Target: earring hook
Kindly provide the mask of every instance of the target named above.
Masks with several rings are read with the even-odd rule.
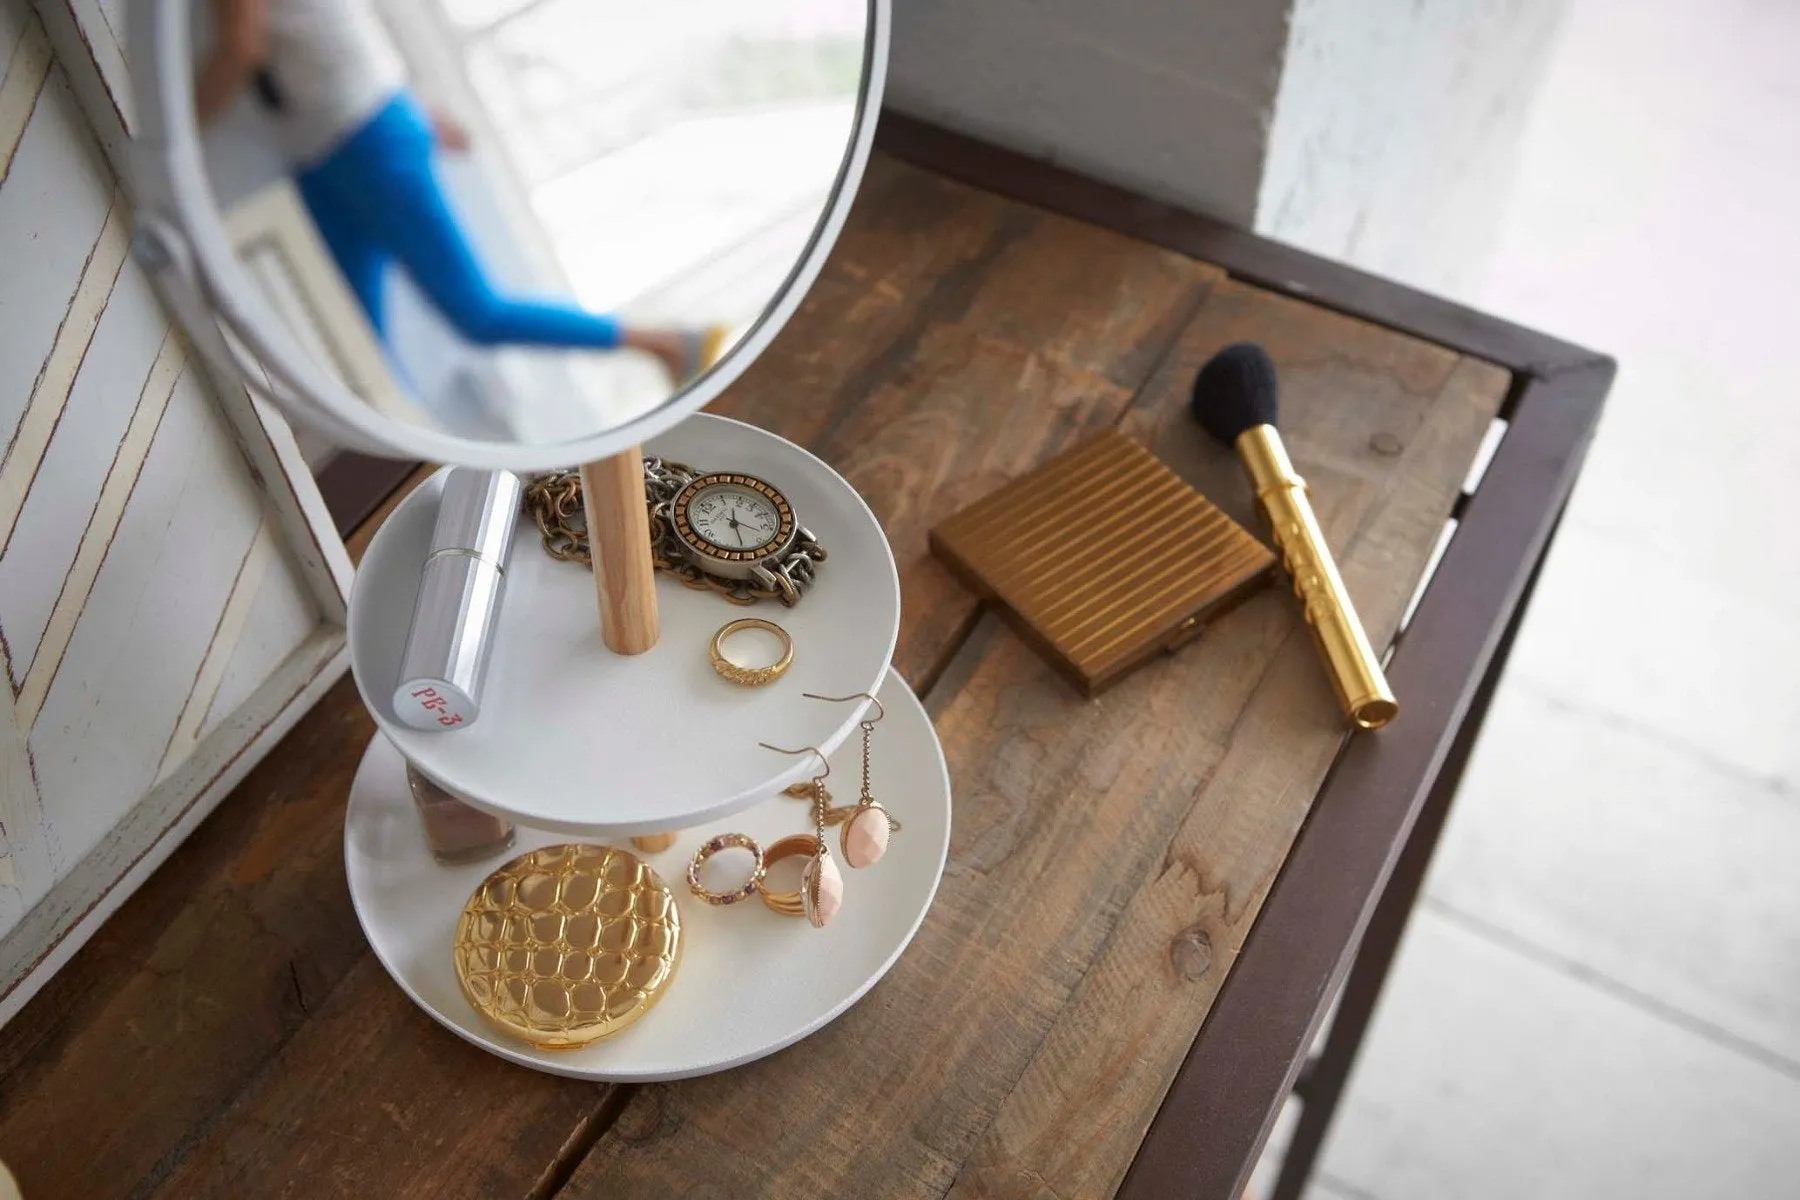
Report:
[[[761,747],[780,753],[791,755],[805,754],[810,752],[819,758],[823,770],[815,779],[821,780],[829,776],[831,770],[829,762],[823,754],[817,747],[810,746],[800,749],[787,749],[765,742],[758,742]]]
[[[865,699],[874,704],[877,710],[876,722],[885,718],[885,708],[876,696],[866,692],[860,692],[841,697],[833,697],[809,692],[803,693],[804,697],[828,702],[841,703],[859,699]]]

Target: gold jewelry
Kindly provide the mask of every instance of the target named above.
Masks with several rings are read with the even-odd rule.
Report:
[[[663,995],[681,956],[681,925],[673,894],[651,867],[627,851],[610,846],[569,844],[541,848],[516,857],[491,873],[468,899],[455,926],[453,964],[465,1000],[490,1024],[503,1033],[543,1050],[576,1049],[620,1032],[647,1013]]]
[[[695,590],[709,590],[731,604],[746,605],[773,598],[792,608],[815,582],[818,566],[829,557],[812,533],[800,526],[786,497],[766,481],[739,474],[702,473],[689,465],[648,456],[644,462],[645,499],[655,568]],[[525,486],[524,503],[536,522],[546,552],[554,559],[585,564],[591,562],[579,472],[565,469],[536,477]],[[769,541],[752,551],[713,542],[697,530],[689,510],[697,502],[703,511],[707,492],[733,491],[775,531]],[[753,532],[769,532],[759,525]]]
[[[764,852],[755,840],[742,833],[725,833],[716,836],[701,845],[694,854],[687,868],[686,876],[689,888],[698,898],[710,905],[726,906],[738,903],[758,893],[766,868]],[[750,851],[754,859],[754,865],[750,877],[742,886],[727,892],[714,892],[705,887],[700,878],[700,872],[705,862],[714,855],[731,848],[740,848]]]
[[[729,682],[748,687],[764,686],[780,678],[791,666],[794,655],[794,646],[791,636],[774,622],[758,618],[747,618],[732,621],[721,627],[713,637],[709,650],[710,660],[715,671]],[[778,659],[771,664],[755,667],[741,665],[726,657],[723,648],[725,641],[738,633],[751,629],[761,630],[773,634],[782,642],[783,650]]]
[[[841,810],[840,848],[846,863],[855,870],[874,866],[885,854],[892,833],[898,831],[899,825],[872,795],[871,780],[872,736],[875,724],[885,718],[885,710],[878,699],[869,693],[858,693],[843,697],[831,697],[805,692],[806,697],[836,704],[865,698],[876,707],[877,714],[874,720],[864,719],[859,723],[862,734],[862,774],[858,803],[852,808]]]
[[[830,763],[815,746],[793,751],[765,743],[759,743],[762,747],[784,754],[812,753],[819,758],[822,772],[811,780],[816,847],[811,861],[803,871],[800,895],[805,916],[815,928],[823,928],[841,908],[843,891],[842,875],[829,853],[824,836],[827,802],[823,779],[830,774]]]
[[[771,867],[778,862],[801,856],[816,858],[819,852],[820,842],[814,834],[795,834],[775,842],[766,850],[765,867]],[[773,892],[768,889],[766,878],[758,886],[762,901],[770,910],[782,915],[800,917],[806,916],[805,906],[801,891]]]

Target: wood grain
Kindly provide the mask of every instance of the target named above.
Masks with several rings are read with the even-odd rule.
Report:
[[[1212,285],[1224,277],[1219,269],[1101,229],[1050,215],[879,157],[873,161],[847,228],[824,273],[786,330],[714,409],[797,440],[840,470],[864,497],[885,529],[901,572],[903,622],[894,666],[917,687],[928,684],[972,625],[978,603],[926,549],[931,526],[1068,445],[1084,432],[1116,421]]]
[[[1216,268],[878,158],[838,249],[801,313],[718,408],[805,443],[847,473],[885,524],[902,569],[904,612],[898,667],[926,691],[951,766],[958,806],[949,867],[933,912],[888,979],[838,1022],[777,1057],[713,1078],[613,1091],[527,1073],[472,1051],[412,1007],[374,964],[350,913],[340,853],[343,797],[372,728],[347,681],[332,693],[22,1015],[0,1033],[0,1143],[29,1195],[935,1196],[1104,1194],[1113,1186],[1220,984],[1341,740],[1339,715],[1289,596],[1266,591],[1185,650],[1087,704],[925,554],[931,524],[1096,427],[1120,423],[1238,519],[1257,529],[1236,460],[1204,440],[1182,410],[1193,368],[1224,341],[1253,336],[1271,348],[1287,387],[1283,424],[1359,607],[1380,641],[1398,618],[1507,377],[1443,349],[1230,282]]]
[[[346,549],[352,562],[359,563],[374,535],[392,512],[413,490],[440,469],[436,464],[421,464],[381,503],[345,541]]]
[[[342,819],[350,781],[373,727],[346,678],[301,720],[277,752],[253,770],[232,796],[0,1034],[0,1145],[27,1195],[118,1197],[173,1168],[188,1152],[201,1129],[229,1104],[368,950],[351,910],[342,864]]]
[[[1232,962],[1343,738],[1341,716],[1291,596],[1263,593],[1181,654],[1126,681],[1100,704],[1082,704],[1005,630],[984,621],[929,696],[957,792],[957,818],[949,869],[930,920],[886,982],[833,1027],[771,1061],[717,1078],[639,1090],[571,1182],[573,1196],[678,1195],[705,1188],[722,1195],[1097,1196],[1113,1191]],[[1386,643],[1448,513],[1477,444],[1503,397],[1508,374],[1445,350],[1240,284],[1216,285],[1131,409],[1125,424],[1249,517],[1249,490],[1230,451],[1207,444],[1184,410],[1193,369],[1223,343],[1252,335],[1269,347],[1291,391],[1284,419],[1301,470],[1316,478],[1323,520],[1375,639]]]
[[[610,458],[585,464],[580,469],[585,518],[592,550],[592,573],[596,591],[601,636],[609,649],[620,655],[642,654],[655,646],[660,635],[655,576],[648,525],[643,514],[644,473],[642,448],[633,447]]]
[[[1339,727],[1314,642],[1296,631],[1264,667],[1257,691],[1236,717],[1223,754],[1169,842],[1161,864],[1126,906],[1111,936],[985,1136],[953,1195],[1012,1194],[1025,1182],[1067,1196],[1110,1194],[1116,1187],[1250,926],[1340,744]],[[1451,504],[1474,448],[1503,397],[1507,375],[1495,367],[1459,360],[1419,416],[1383,490],[1370,496],[1355,533],[1341,541],[1345,569],[1376,644],[1387,644]],[[1219,296],[1222,309],[1242,304],[1260,315],[1259,328],[1295,327],[1303,345],[1342,344],[1353,339],[1347,319],[1249,289]],[[1346,422],[1330,451],[1314,438],[1315,462],[1367,454],[1369,433]],[[1338,406],[1365,411],[1361,401],[1374,389],[1342,384],[1333,398]],[[1204,341],[1219,332],[1209,311],[1192,331]],[[1291,626],[1301,629],[1292,596],[1278,600]],[[1070,1093],[1096,1096],[1100,1107],[1066,1105]]]
[[[67,571],[58,583],[56,597],[32,648],[36,652],[26,662],[19,663],[21,707],[27,727],[34,722],[84,609],[141,474],[155,436],[187,364],[180,339],[171,332],[167,333],[144,381],[128,425],[117,441],[69,560]]]
[[[487,1053],[448,1034],[418,1011],[371,956],[364,956],[232,1107],[218,1116],[215,1135],[206,1137],[146,1194],[174,1198],[306,1197],[328,1195],[367,1197],[484,1198],[532,1195],[543,1181],[568,1137],[598,1115],[608,1087],[531,1072],[500,1069]]]

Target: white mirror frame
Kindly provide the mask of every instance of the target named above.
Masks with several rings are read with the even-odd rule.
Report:
[[[890,40],[891,0],[867,0],[869,23],[855,125],[831,198],[803,255],[771,304],[722,361],[693,384],[639,417],[594,435],[556,443],[493,442],[459,437],[385,417],[305,353],[234,255],[207,177],[192,100],[191,0],[129,0],[128,40],[137,114],[132,146],[138,221],[134,249],[202,350],[227,357],[226,366],[290,417],[347,447],[386,457],[521,471],[550,469],[609,458],[668,429],[715,398],[761,354],[803,301],[843,227],[869,158],[884,88]],[[221,325],[257,359],[253,365],[233,360],[217,330]]]

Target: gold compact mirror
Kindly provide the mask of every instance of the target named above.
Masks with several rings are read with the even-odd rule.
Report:
[[[139,253],[169,292],[199,341],[293,418],[352,448],[428,460],[525,469],[599,459],[641,442],[715,396],[768,342],[800,301],[840,228],[869,150],[886,59],[887,0],[658,0],[133,0],[131,42],[138,93]]]
[[[682,943],[680,920],[672,892],[651,867],[628,851],[603,845],[562,844],[529,851],[496,868],[471,895],[458,920],[453,947],[454,968],[465,999],[493,1028],[543,1050],[576,1049],[620,1032],[644,1016],[661,999],[678,965]]]

